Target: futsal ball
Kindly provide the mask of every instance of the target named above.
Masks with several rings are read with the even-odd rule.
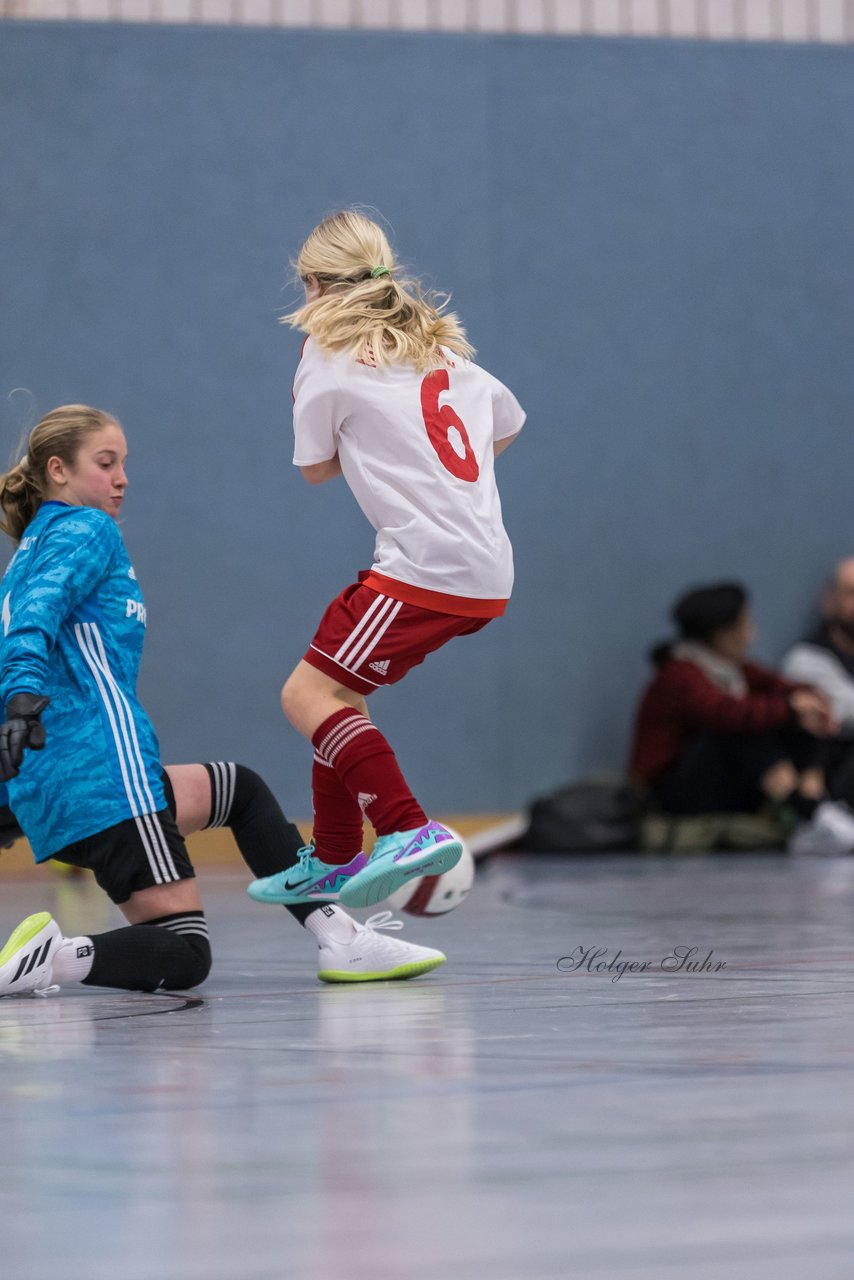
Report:
[[[462,856],[455,866],[442,874],[415,878],[404,885],[388,898],[388,903],[393,909],[417,916],[432,916],[444,914],[459,906],[472,888],[475,874],[475,865],[473,857],[466,843],[462,841],[463,848]],[[452,832],[460,840],[458,833]]]

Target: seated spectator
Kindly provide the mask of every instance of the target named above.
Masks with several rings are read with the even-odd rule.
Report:
[[[792,682],[746,659],[754,634],[747,592],[739,583],[726,583],[696,588],[679,598],[672,612],[679,638],[656,647],[651,656],[658,670],[642,696],[635,725],[630,769],[633,780],[644,788],[654,804],[668,814],[757,813],[771,805],[805,824],[797,836],[803,852],[840,853],[854,850],[854,816],[828,801],[822,764],[823,739],[839,731],[826,696],[806,682]]]
[[[821,624],[803,641],[795,645],[785,656],[782,665],[783,672],[790,680],[811,685],[821,690],[829,700],[834,718],[839,726],[839,735],[826,741],[824,760],[828,789],[831,796],[854,806],[854,558],[847,558],[838,563],[821,599]]]

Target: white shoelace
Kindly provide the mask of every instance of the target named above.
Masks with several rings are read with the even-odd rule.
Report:
[[[315,845],[311,843],[298,849],[298,864],[303,870],[308,870],[308,865],[314,855],[315,849]],[[287,867],[286,871],[291,869]]]
[[[393,912],[390,910],[384,910],[373,915],[366,920],[360,927],[375,931],[382,929],[392,931],[398,931],[403,929],[404,925],[401,920],[393,918]]]

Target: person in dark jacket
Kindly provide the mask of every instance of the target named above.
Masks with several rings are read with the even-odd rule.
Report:
[[[672,612],[679,636],[656,647],[651,655],[657,671],[642,696],[635,723],[630,768],[632,777],[664,812],[679,815],[728,812],[757,813],[769,805],[788,806],[804,824],[797,837],[801,852],[839,853],[854,850],[854,816],[828,800],[822,763],[822,740],[839,732],[828,698],[809,684],[788,680],[746,657],[755,636],[746,589],[739,583],[727,582],[694,588],[677,600]]]

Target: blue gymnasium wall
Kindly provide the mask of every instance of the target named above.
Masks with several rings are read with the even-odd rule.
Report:
[[[437,811],[508,808],[583,771],[621,766],[647,644],[666,630],[666,604],[689,581],[741,575],[756,591],[761,655],[774,660],[807,620],[819,579],[835,556],[854,550],[854,323],[854,164],[854,52],[848,49],[230,30],[0,24],[0,292],[0,442],[5,453],[41,412],[73,398],[114,409],[131,441],[132,491],[124,531],[149,603],[150,631],[141,687],[169,760],[230,756],[257,766],[295,813],[308,812],[308,752],[279,716],[277,693],[328,599],[369,561],[372,536],[341,482],[310,490],[290,467],[289,394],[299,341],[275,321],[295,295],[286,285],[288,259],[319,215],[361,201],[385,212],[405,257],[435,286],[450,286],[483,361],[513,387],[531,414],[523,439],[499,462],[507,521],[516,548],[518,587],[507,619],[437,655],[373,706],[426,805]]]

